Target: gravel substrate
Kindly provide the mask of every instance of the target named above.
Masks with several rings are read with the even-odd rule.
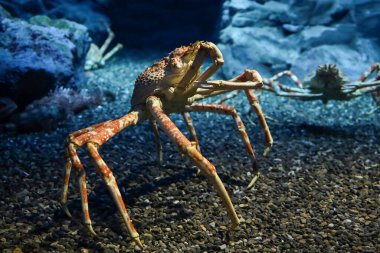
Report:
[[[181,156],[163,133],[165,164],[161,166],[156,165],[155,146],[149,126],[146,122],[130,128],[113,138],[100,149],[104,159],[113,170],[132,219],[148,252],[380,252],[380,169],[380,111],[369,114],[375,107],[369,95],[349,102],[332,102],[325,106],[320,102],[303,102],[276,97],[271,94],[261,94],[260,99],[274,138],[274,146],[267,158],[261,155],[265,147],[264,139],[254,115],[248,114],[248,107],[243,96],[228,102],[238,108],[247,127],[258,156],[260,168],[263,174],[252,190],[244,191],[251,177],[248,159],[232,118],[207,114],[193,114],[194,123],[201,142],[202,153],[216,166],[222,179],[230,193],[238,214],[242,221],[241,225],[229,233],[223,232],[229,224],[225,209],[211,185],[203,175],[198,175],[191,163]],[[104,85],[116,94],[116,101],[86,111],[69,119],[52,132],[14,135],[0,134],[0,250],[17,250],[24,252],[136,252],[140,251],[128,236],[106,187],[90,163],[87,155],[83,150],[79,153],[85,164],[88,177],[90,211],[97,238],[91,237],[83,225],[78,187],[74,176],[69,191],[69,207],[74,217],[70,219],[60,210],[58,201],[62,184],[64,164],[63,151],[64,140],[68,133],[104,120],[121,116],[129,110],[130,95],[135,77],[156,58],[149,54],[124,54],[104,68],[90,73],[88,85]],[[170,116],[183,132],[188,135],[184,124],[178,115]]]

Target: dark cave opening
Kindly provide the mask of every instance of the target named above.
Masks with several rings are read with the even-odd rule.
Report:
[[[122,43],[128,48],[158,50],[170,50],[181,45],[188,44],[198,40],[203,40],[216,41],[218,36],[223,0],[202,1],[203,0],[183,0],[179,1],[173,0],[149,0],[145,1],[135,0],[117,0],[111,2],[106,11],[107,16],[110,18],[113,30],[116,36],[116,40]]]

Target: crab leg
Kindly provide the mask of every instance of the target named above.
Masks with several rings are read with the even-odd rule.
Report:
[[[99,50],[101,55],[104,55],[105,52],[114,38],[115,35],[114,34],[110,28],[107,28],[108,36],[107,38]]]
[[[302,89],[293,88],[278,84],[277,84],[275,85],[274,85],[268,89],[268,87],[264,85],[263,89],[271,91],[275,93],[276,95],[286,97],[298,98],[304,100],[311,100],[321,98],[323,97],[323,94],[321,93],[316,94],[310,93],[310,91]]]
[[[77,158],[76,152],[74,152],[69,150],[73,148],[68,145],[65,149],[65,156],[66,160],[65,173],[64,182],[62,191],[60,201],[62,208],[69,217],[71,217],[71,215],[67,207],[68,185],[69,187],[70,176],[73,162],[71,157],[75,157],[79,162],[78,156]],[[70,143],[72,139],[85,133],[92,131],[109,122],[111,121],[108,121],[96,124],[95,124],[89,127],[76,131],[68,136],[68,144]],[[80,163],[76,166],[79,168],[83,167]]]
[[[92,223],[90,217],[88,205],[88,198],[86,182],[86,174],[83,165],[78,157],[76,150],[75,144],[69,142],[67,149],[68,155],[70,158],[66,166],[66,174],[68,177],[65,178],[69,179],[69,176],[71,169],[72,163],[77,172],[79,188],[80,188],[80,193],[82,205],[82,209],[84,217],[84,222],[87,228],[92,235],[96,235],[96,234],[92,227]],[[68,216],[71,217],[71,215],[68,209],[66,204],[67,196],[67,188],[66,191],[66,197],[61,199],[61,203],[62,207]],[[67,181],[67,187],[68,185],[68,180]],[[61,194],[64,196],[64,193]],[[67,172],[69,173],[68,176]],[[65,182],[66,184],[66,179]]]
[[[216,45],[210,42],[201,42],[200,48],[196,56],[190,69],[179,83],[178,87],[192,90],[190,86],[189,87],[190,80],[194,77],[201,67],[207,56],[209,54],[213,62],[213,64],[205,70],[203,74],[199,77],[198,77],[197,81],[205,81],[215,73],[224,63],[223,57],[221,52],[216,46]]]
[[[94,163],[98,170],[103,176],[103,178],[107,185],[115,202],[116,202],[118,210],[127,226],[128,231],[131,237],[136,244],[142,249],[143,245],[139,239],[139,235],[134,227],[130,218],[120,192],[115,178],[112,172],[101,157],[98,151],[98,147],[93,143],[88,143],[87,148],[90,154],[94,161]]]
[[[104,56],[103,56],[101,60],[102,64],[105,64],[106,61],[119,51],[123,48],[123,45],[119,43],[115,46],[115,47]]]
[[[210,112],[220,114],[231,115],[235,121],[237,127],[241,135],[242,140],[246,147],[246,149],[252,163],[253,171],[255,175],[249,184],[249,188],[251,188],[260,175],[257,168],[257,163],[254,150],[250,142],[245,126],[237,112],[235,108],[231,106],[218,104],[208,104],[202,103],[200,104],[195,104],[186,107],[187,110],[197,112]]]
[[[272,77],[268,79],[264,80],[264,84],[265,83],[270,86],[272,86],[273,83],[278,80],[285,75],[289,77],[299,88],[303,88],[303,84],[302,83],[295,74],[288,70],[286,70],[278,73]]]
[[[152,96],[147,99],[147,106],[150,111],[152,115],[160,126],[166,133],[170,138],[178,147],[182,153],[189,157],[189,158],[198,168],[202,170],[212,183],[216,190],[219,194],[227,210],[227,212],[232,222],[230,229],[231,230],[237,226],[240,222],[230,198],[222,182],[217,173],[215,168],[191,143],[180,131],[164,112],[162,106],[160,99],[156,97]]]
[[[255,70],[246,69],[243,73],[227,81],[234,82],[240,82],[255,81],[259,81],[263,82],[263,80],[259,73]],[[236,90],[232,92],[231,92],[227,95],[226,96],[221,98],[214,103],[218,104],[222,103],[232,98],[237,96],[242,90]],[[229,90],[226,90],[222,91],[216,91],[219,92],[218,94],[229,92]]]
[[[355,93],[359,92],[359,95],[380,89],[380,78],[379,76],[379,80],[375,81],[367,82],[356,82],[347,84],[346,83],[342,89],[342,92],[347,93]]]
[[[189,113],[187,112],[183,112],[185,113],[181,113],[182,116],[189,131],[192,141],[192,142],[198,151],[200,151],[200,147],[199,142],[195,129],[193,125],[193,122],[191,117]]]
[[[228,100],[233,98],[237,96],[242,90],[238,90],[231,92],[225,96],[221,98],[214,102],[218,104],[223,103]]]
[[[380,80],[380,73],[379,75],[380,67],[380,63],[376,62],[377,63],[372,64],[362,75],[359,79],[359,81],[363,82],[366,81],[369,76],[376,71],[377,71],[377,76],[376,74],[375,80]],[[380,91],[374,91],[373,93],[372,91],[372,96],[377,106],[380,106]]]
[[[262,79],[259,73],[255,70],[246,69],[243,73],[228,81],[221,80],[207,81],[197,81],[193,82],[192,86],[197,88],[196,95],[192,96],[194,100],[198,100],[218,95],[229,92],[232,90],[258,89],[262,87]]]
[[[362,82],[366,81],[369,76],[376,71],[379,72],[380,70],[380,63],[376,62],[377,63],[373,63],[360,77],[358,81]],[[379,77],[375,78],[378,79],[378,78]]]
[[[163,150],[162,143],[159,136],[159,132],[157,124],[155,120],[150,119],[149,121],[153,132],[156,144],[157,156],[157,161],[160,166],[163,162]]]
[[[253,92],[254,91],[250,90],[247,89],[243,91],[245,92],[246,96],[250,103],[252,108],[256,114],[259,120],[261,126],[264,133],[265,138],[268,145],[264,152],[264,156],[266,156],[270,150],[273,144],[273,139],[270,132],[269,128],[266,122],[265,117],[262,110],[258,100],[256,96]],[[260,75],[257,71],[247,69],[241,74],[230,80],[230,81],[234,82],[237,81],[244,82],[253,81],[258,80],[256,81],[261,81],[262,79]],[[290,72],[289,71],[285,74],[289,74]]]
[[[245,93],[253,109],[257,116],[264,134],[265,138],[266,141],[268,146],[267,147],[264,151],[264,156],[266,156],[269,152],[273,144],[273,139],[271,135],[271,133],[268,126],[263,112],[257,97],[256,96],[253,92],[252,90],[245,90]]]
[[[95,125],[97,127],[92,130],[86,129],[74,133],[75,137],[69,139],[68,150],[69,161],[66,170],[66,175],[72,163],[78,172],[78,178],[81,191],[82,207],[86,225],[90,232],[95,235],[95,233],[92,227],[88,209],[88,203],[85,172],[82,164],[77,155],[76,149],[86,144],[91,157],[94,162],[98,172],[103,175],[103,178],[107,185],[127,226],[128,232],[137,245],[141,248],[143,247],[139,239],[139,235],[134,228],[131,220],[129,217],[115,179],[111,171],[100,156],[97,149],[112,137],[123,129],[136,123],[144,118],[144,116],[141,111],[133,111],[118,119]],[[66,197],[62,198],[61,201],[64,206],[66,205],[67,195],[66,191]],[[65,196],[64,192],[61,196]]]
[[[264,84],[262,88],[265,90],[271,91],[277,93],[285,92],[289,93],[293,93],[308,94],[309,92],[309,90],[301,88],[294,87],[290,87],[280,83],[273,83],[269,85],[267,84],[269,83],[264,82]]]
[[[193,84],[194,87],[203,89],[208,90],[206,89],[219,90],[224,90],[222,91],[229,90],[250,89],[258,89],[262,87],[262,83],[261,81],[251,82],[253,81],[239,82],[230,81],[218,80],[214,80],[212,81],[195,81]],[[197,93],[202,93],[202,89],[201,91]]]
[[[360,96],[366,93],[375,92],[379,92],[380,90],[380,80],[378,84],[376,85],[378,86],[369,87],[367,87],[357,88],[353,93],[349,94],[353,96],[351,97],[355,97]]]

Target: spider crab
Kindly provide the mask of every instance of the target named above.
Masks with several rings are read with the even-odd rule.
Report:
[[[111,29],[107,28],[108,33],[108,37],[100,48],[95,44],[91,43],[90,48],[87,53],[84,68],[86,71],[91,70],[97,69],[105,65],[106,61],[123,48],[123,45],[119,43],[112,49],[106,54],[105,53],[115,36]]]
[[[320,100],[325,104],[330,100],[350,100],[371,92],[375,102],[380,107],[380,63],[374,63],[361,75],[358,81],[350,82],[348,78],[333,64],[326,64],[318,66],[317,70],[309,76],[301,83],[300,79],[290,71],[284,71],[279,73],[268,79],[263,79],[263,85],[262,89],[272,92],[279,96],[289,97],[305,101]],[[285,76],[288,76],[297,87],[287,85],[280,82],[280,79]],[[237,95],[237,91],[225,97],[220,99],[219,103],[224,101]]]
[[[75,132],[68,136],[66,148],[66,162],[64,184],[60,202],[66,213],[70,216],[67,206],[68,188],[71,170],[73,166],[77,173],[80,190],[84,221],[89,231],[95,235],[91,222],[88,204],[86,180],[86,173],[77,153],[78,148],[85,146],[96,167],[98,173],[102,176],[125,223],[132,239],[139,247],[143,248],[139,235],[133,225],[119,190],[115,177],[99,153],[99,148],[117,133],[130,126],[135,125],[145,120],[150,120],[155,125],[159,125],[179,149],[181,153],[189,158],[209,179],[220,196],[231,221],[230,231],[239,224],[239,219],[228,194],[215,168],[198,150],[195,144],[185,137],[170,119],[168,115],[172,113],[181,113],[185,115],[189,112],[210,112],[231,115],[234,119],[253,164],[253,169],[257,172],[255,155],[242,121],[234,108],[226,105],[197,103],[195,101],[234,90],[249,90],[248,94],[252,94],[251,99],[257,108],[259,117],[263,122],[265,135],[270,136],[263,114],[257,100],[251,90],[262,87],[262,78],[256,70],[246,70],[240,75],[228,81],[219,80],[207,81],[218,69],[224,62],[220,51],[212,42],[198,41],[190,45],[177,48],[159,61],[150,66],[137,77],[131,101],[131,110],[125,115],[117,119],[106,121]],[[201,66],[209,54],[213,63],[201,74]],[[272,145],[271,140],[267,139],[268,145]]]
[[[333,64],[320,65],[314,73],[308,77],[302,82],[295,75],[289,71],[281,72],[264,82],[263,89],[274,92],[280,96],[291,97],[306,101],[315,100],[322,100],[325,104],[330,100],[350,100],[368,93],[372,93],[374,97],[375,101],[377,101],[377,92],[380,91],[380,67],[379,63],[375,63],[367,70],[361,76],[358,81],[352,82]],[[283,84],[278,81],[283,75],[288,75],[299,88],[290,87]],[[372,74],[375,76],[371,78]]]

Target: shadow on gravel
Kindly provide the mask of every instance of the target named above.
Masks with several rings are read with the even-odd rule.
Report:
[[[332,136],[340,138],[346,138],[352,136],[352,133],[350,133],[350,129],[342,129],[341,127],[337,126],[324,126],[311,124],[303,123],[302,124],[298,126],[298,130],[303,130],[317,136]]]

